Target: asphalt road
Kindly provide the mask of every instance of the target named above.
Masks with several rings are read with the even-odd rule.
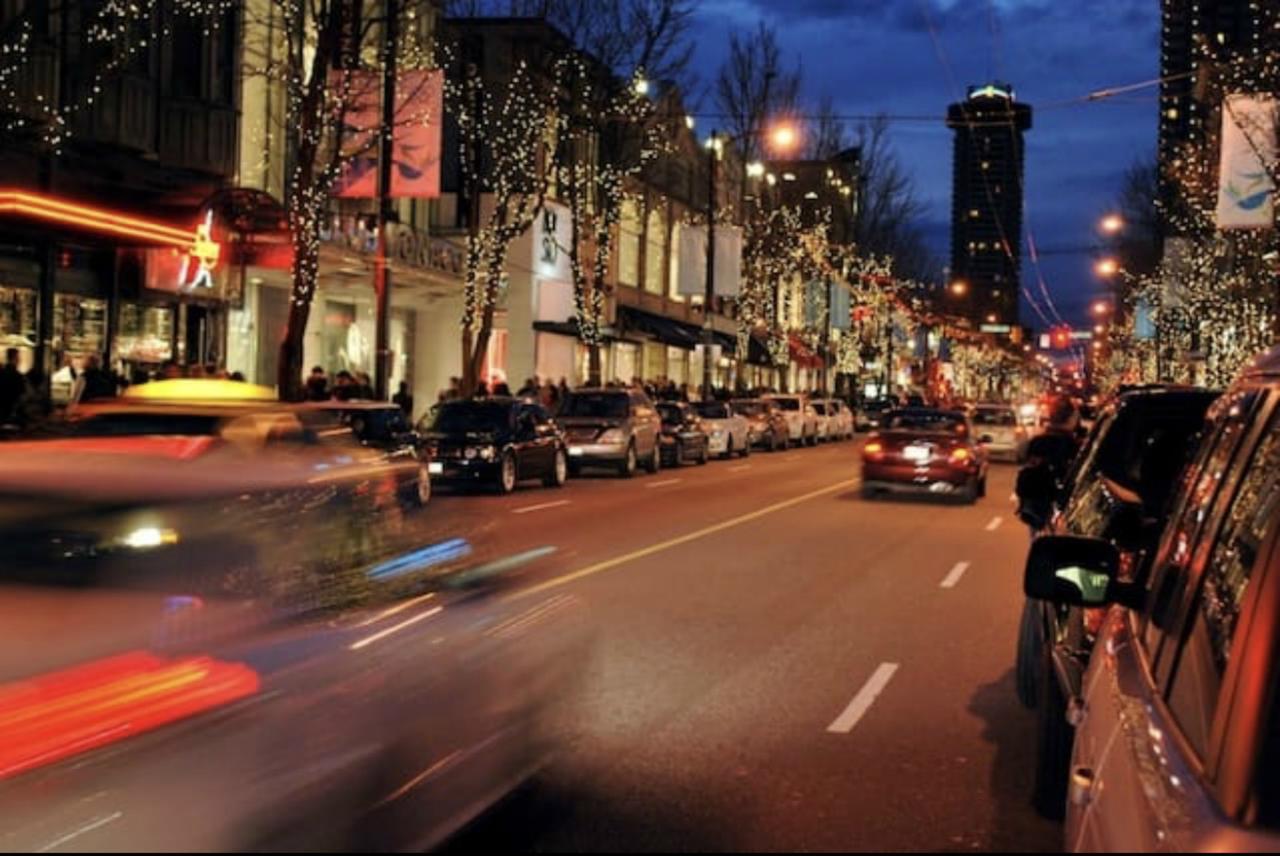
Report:
[[[987,498],[972,507],[936,501],[861,500],[858,490],[857,443],[842,443],[621,479],[605,475],[574,480],[563,490],[523,489],[508,497],[436,495],[428,512],[434,525],[470,537],[482,557],[543,551],[519,573],[508,598],[554,588],[584,599],[598,624],[597,655],[579,698],[554,725],[570,738],[565,751],[538,778],[476,822],[450,846],[458,851],[817,850],[1053,850],[1060,844],[1059,827],[1039,819],[1029,806],[1034,722],[1015,698],[1012,671],[1027,533],[1011,512],[1012,467],[994,464]]]

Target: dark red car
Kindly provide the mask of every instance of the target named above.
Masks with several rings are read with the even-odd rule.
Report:
[[[925,408],[907,408],[889,412],[882,418],[880,430],[870,434],[863,448],[862,493],[865,499],[884,493],[916,493],[941,496],[958,496],[970,503],[985,495],[988,460],[987,453],[978,440],[971,420],[965,412]]]

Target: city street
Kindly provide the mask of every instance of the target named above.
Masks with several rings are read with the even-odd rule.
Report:
[[[506,498],[436,496],[432,524],[468,533],[482,553],[507,556],[550,546],[555,552],[528,565],[509,596],[518,599],[555,588],[587,601],[599,629],[597,652],[581,701],[558,727],[571,735],[570,748],[538,778],[479,821],[453,844],[456,849],[577,850],[1047,850],[1059,847],[1060,828],[1037,817],[1029,806],[1035,723],[1014,697],[1012,673],[1026,532],[1011,512],[1012,466],[993,465],[987,498],[972,507],[928,501],[861,500],[858,490],[857,443],[845,443],[662,472],[627,482],[603,475],[574,480],[562,491],[522,490]]]

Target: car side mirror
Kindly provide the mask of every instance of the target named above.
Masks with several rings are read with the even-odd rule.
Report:
[[[1066,606],[1100,606],[1126,600],[1120,593],[1117,578],[1120,566],[1120,553],[1114,545],[1100,539],[1075,536],[1042,536],[1032,543],[1024,574],[1024,593],[1028,597]]]

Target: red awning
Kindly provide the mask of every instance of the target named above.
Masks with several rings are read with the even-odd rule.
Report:
[[[819,369],[825,365],[822,357],[817,354],[797,335],[791,334],[789,338],[789,351],[791,362],[802,368]]]

